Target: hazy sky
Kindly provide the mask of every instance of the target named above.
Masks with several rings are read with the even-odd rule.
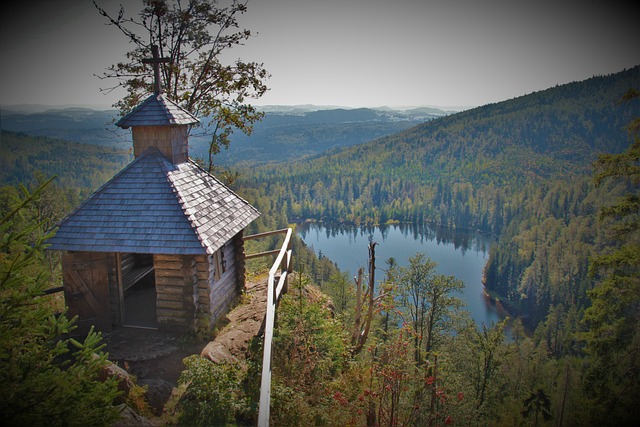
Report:
[[[270,92],[254,104],[311,104],[359,107],[432,105],[439,106],[476,106],[508,99],[561,84],[619,71],[640,64],[640,32],[636,12],[613,2],[536,0],[249,0],[248,11],[241,19],[242,26],[257,34],[246,46],[231,52],[232,56],[263,63],[272,76],[268,82]],[[130,46],[116,28],[107,26],[90,0],[23,0],[3,2],[0,29],[0,105],[32,103],[55,105],[72,104],[108,106],[124,95],[121,91],[105,97],[98,89],[109,85],[94,76],[122,58]],[[126,10],[133,9],[138,0],[97,0],[112,10],[122,3]]]

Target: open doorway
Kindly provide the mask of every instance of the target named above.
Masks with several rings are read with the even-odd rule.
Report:
[[[149,328],[157,328],[156,303],[156,292],[153,257],[153,254],[145,254],[123,253],[121,256],[121,269],[122,285],[124,300],[124,309],[123,326],[131,326]]]

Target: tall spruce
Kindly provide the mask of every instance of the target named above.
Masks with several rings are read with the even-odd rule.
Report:
[[[594,181],[597,186],[614,183],[625,188],[624,193],[612,204],[601,209],[600,218],[607,233],[607,244],[592,261],[590,273],[596,278],[596,286],[589,293],[592,305],[586,310],[584,319],[589,329],[585,335],[591,363],[585,385],[589,394],[593,399],[593,421],[601,425],[637,425],[640,420],[640,321],[640,117],[636,117],[628,127],[632,140],[630,147],[622,153],[601,155],[596,163]],[[628,102],[639,102],[640,92],[631,89],[623,99]]]

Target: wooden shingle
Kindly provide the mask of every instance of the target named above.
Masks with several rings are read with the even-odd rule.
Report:
[[[178,125],[190,125],[199,123],[199,120],[188,112],[173,102],[163,94],[155,94],[150,96],[129,113],[121,118],[115,125],[125,129],[134,126],[155,126]]]
[[[56,233],[48,242],[52,250],[108,252],[122,252],[185,255],[212,254],[220,247],[260,215],[257,210],[214,177],[191,161],[173,165],[155,149],[151,148],[139,157],[98,190],[74,212],[62,220]]]

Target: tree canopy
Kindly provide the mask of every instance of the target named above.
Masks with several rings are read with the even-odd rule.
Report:
[[[211,166],[213,156],[230,143],[229,137],[237,128],[247,135],[252,132],[253,124],[262,118],[262,114],[246,101],[259,98],[267,91],[266,81],[268,74],[261,63],[244,61],[239,58],[226,64],[223,59],[223,53],[246,42],[252,35],[251,31],[240,28],[238,17],[247,11],[246,1],[232,0],[142,0],[142,7],[136,17],[128,17],[123,6],[114,14],[101,7],[96,0],[94,4],[100,14],[134,44],[134,48],[126,54],[126,60],[112,65],[100,77],[117,83],[103,91],[110,91],[119,87],[126,89],[127,95],[114,105],[123,114],[135,107],[145,95],[153,92],[154,81],[144,61],[151,57],[152,46],[157,46],[160,57],[166,60],[160,64],[160,74],[164,93],[173,101],[198,118],[207,118],[202,130],[211,137],[208,160]]]

